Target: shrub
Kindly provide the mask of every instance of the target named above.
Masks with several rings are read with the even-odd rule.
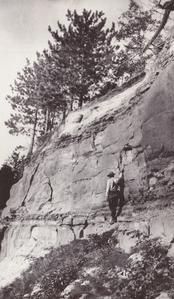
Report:
[[[72,287],[65,299],[77,299],[86,294],[90,298],[103,298],[108,295],[113,299],[155,299],[161,291],[167,291],[170,295],[172,299],[174,299],[174,288],[172,288],[174,277],[174,261],[167,256],[168,248],[162,244],[159,240],[141,236],[134,252],[130,257],[116,247],[116,241],[112,230],[99,236],[94,234],[87,240],[83,239],[77,240],[53,250],[44,257],[37,259],[32,265],[29,270],[22,274],[22,278],[16,280],[14,283],[0,291],[0,299],[23,299],[25,294],[28,294],[30,299],[48,299],[65,298],[62,292],[70,284]]]
[[[124,282],[122,286],[121,294],[121,298],[137,299],[150,299],[154,298],[162,291],[166,290],[170,290],[171,286],[171,282],[174,277],[173,267],[173,263],[167,256],[168,249],[167,246],[162,245],[160,241],[156,239],[145,239],[138,244],[137,251],[140,257],[134,260],[130,259],[127,265],[127,278]]]

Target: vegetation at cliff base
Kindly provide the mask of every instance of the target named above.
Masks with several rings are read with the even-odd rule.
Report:
[[[15,282],[0,291],[0,299],[10,299],[14,298],[19,299],[25,298],[40,299],[74,299],[87,298],[148,299],[155,299],[162,291],[166,291],[172,299],[174,298],[174,290],[173,286],[174,274],[174,265],[173,260],[167,256],[168,251],[168,247],[163,245],[160,240],[144,238],[140,240],[133,252],[129,255],[120,250],[117,244],[117,239],[113,229],[101,235],[93,235],[88,239],[83,239],[75,240],[68,245],[64,245],[57,249],[53,249],[50,253],[45,256],[38,259],[32,264],[30,269],[24,273],[21,278],[15,280]]]

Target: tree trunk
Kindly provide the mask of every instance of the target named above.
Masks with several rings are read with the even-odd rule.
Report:
[[[83,96],[81,96],[79,100],[79,106],[78,104],[79,108],[82,108],[83,102]]]
[[[70,111],[73,111],[73,100],[71,100],[70,107]]]
[[[55,112],[56,111],[54,111],[51,116],[50,123],[50,132],[52,130],[54,126]]]
[[[46,134],[46,130],[47,116],[47,108],[44,112],[44,136]]]
[[[27,156],[27,158],[30,158],[33,152],[34,144],[35,140],[36,130],[38,118],[38,108],[36,108],[35,113],[34,119],[33,130],[32,135],[31,142]]]
[[[164,13],[163,18],[159,27],[155,33],[147,44],[143,50],[144,53],[155,40],[158,36],[162,30],[165,26],[169,18],[171,11],[172,10],[166,9]]]
[[[62,122],[64,123],[65,122],[66,114],[66,107],[64,107],[63,110],[63,115]]]
[[[46,109],[46,113],[45,122],[46,120],[45,125],[45,135],[50,129],[50,124],[51,126],[50,121],[51,123],[50,116],[50,112],[49,108]]]
[[[85,96],[87,93],[86,88],[82,88],[79,94],[79,108],[82,108],[84,102]]]

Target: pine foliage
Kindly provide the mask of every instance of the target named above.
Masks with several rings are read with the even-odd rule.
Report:
[[[115,87],[127,78],[131,77],[144,70],[146,61],[149,56],[143,54],[143,49],[146,42],[146,33],[155,29],[158,22],[154,19],[152,10],[145,10],[134,0],[130,0],[130,4],[128,10],[121,15],[118,21],[118,29],[116,31],[114,22],[110,28],[107,28],[107,19],[102,11],[91,12],[93,11],[84,9],[80,14],[75,9],[72,13],[69,9],[66,16],[67,20],[66,26],[57,21],[57,29],[48,28],[52,39],[48,43],[49,47],[41,53],[37,53],[36,60],[32,63],[27,59],[25,67],[18,74],[16,79],[11,87],[11,94],[6,97],[11,106],[13,111],[9,119],[5,123],[11,134],[24,134],[31,137],[31,143],[28,155],[32,154],[37,138],[44,135],[53,129],[56,125],[65,120],[69,110],[73,110],[74,105],[77,104],[81,108],[83,104],[96,98],[104,94],[110,89]]]

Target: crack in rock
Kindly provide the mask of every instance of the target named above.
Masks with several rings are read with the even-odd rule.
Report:
[[[94,150],[97,150],[95,142],[96,136],[97,134],[94,132],[92,135],[92,144],[91,145]]]
[[[78,239],[77,238],[74,230],[72,225],[69,225],[69,227],[72,232],[74,236],[74,240]]]
[[[36,224],[33,224],[30,229],[30,240],[32,236],[32,233],[34,229],[35,228],[39,225]],[[34,237],[32,238],[36,240]]]
[[[48,180],[49,181],[44,184],[48,184],[48,185],[50,188],[50,196],[48,200],[40,205],[39,209],[40,211],[47,202],[52,202],[53,196],[53,189],[50,178],[46,175],[46,177]]]
[[[39,162],[35,169],[30,179],[29,186],[25,196],[22,202],[21,206],[25,206],[25,201],[28,195],[30,189],[33,181],[36,173],[39,167]]]
[[[79,238],[83,238],[84,236],[84,232],[87,227],[88,227],[88,222],[86,218],[84,226],[80,231],[79,236]]]
[[[48,202],[52,202],[53,196],[53,189],[50,178],[48,178],[48,180],[47,184],[49,185],[50,189],[50,199],[49,197]]]

